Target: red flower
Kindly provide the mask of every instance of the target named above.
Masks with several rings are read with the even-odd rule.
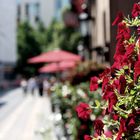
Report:
[[[140,35],[140,26],[138,26],[137,30],[137,34]]]
[[[119,79],[117,79],[113,81],[113,87],[117,89],[118,89],[119,85]]]
[[[134,66],[134,78],[136,81],[136,79],[140,74],[140,60],[136,61],[136,62]]]
[[[84,131],[82,130],[87,130],[88,128],[88,126],[84,124],[83,123],[80,127],[80,130]]]
[[[115,106],[117,102],[117,97],[114,92],[114,88],[113,90],[114,86],[115,85],[108,85],[105,92],[103,96],[103,99],[107,100],[108,101],[109,101],[108,107],[108,111],[109,113],[112,112],[113,108],[113,106]]]
[[[111,93],[112,91],[113,93],[113,86],[111,85],[107,85],[105,92],[103,96],[103,99],[108,100]]]
[[[94,76],[95,77],[91,77],[90,84],[90,91],[94,91],[98,89],[98,79],[99,81],[98,77]]]
[[[114,71],[116,69],[120,69],[122,67],[120,62],[119,59],[116,61],[115,61],[111,67],[111,70]],[[118,57],[116,55],[116,59],[117,58],[121,58],[120,54]]]
[[[121,23],[118,24],[117,37],[116,38],[119,42],[123,42],[125,40],[129,40],[130,36],[130,30],[126,25],[126,24],[121,22]]]
[[[102,85],[102,91],[104,92],[107,85],[108,85],[109,81],[109,77],[105,77],[103,80]]]
[[[94,122],[94,128],[96,132],[100,137],[102,133],[103,131],[104,133],[104,128],[103,130],[104,125],[102,121],[98,119],[97,118]]]
[[[134,52],[135,44],[131,44],[127,46],[129,47],[126,48],[126,52],[125,54],[129,60],[130,56],[131,58]]]
[[[89,106],[88,104],[84,103],[80,103],[76,108],[77,114],[78,112],[78,117],[84,120],[90,119],[89,118],[92,111]]]
[[[124,45],[124,43],[123,42],[119,42],[119,40],[116,46],[116,51],[115,55],[117,54],[118,55],[124,55],[126,51]],[[116,56],[114,56],[114,57],[115,57]]]
[[[133,19],[134,18],[140,15],[140,5],[136,3],[133,5],[132,14]]]
[[[129,117],[126,123],[127,130],[128,129],[131,133],[133,131],[136,125],[135,120],[135,116],[134,115],[131,117]]]
[[[87,135],[85,135],[84,138],[84,140],[92,140],[91,136]]]
[[[139,116],[140,118],[140,110],[139,108],[136,112],[136,116]]]
[[[115,106],[117,102],[117,96],[113,93],[115,92],[110,92],[109,95],[109,99],[108,97],[109,103],[108,108],[108,112],[112,112],[113,108],[113,106]]]
[[[111,73],[110,68],[106,68],[100,75],[99,73],[99,78],[102,79],[105,77],[110,76],[110,71]]]
[[[124,76],[122,74],[119,79],[119,90],[120,94],[124,94],[126,86],[126,80]]]
[[[124,16],[122,12],[118,12],[116,19],[114,20],[112,24],[113,26],[118,24],[119,23],[123,20]]]
[[[111,131],[107,131],[104,133],[106,137],[111,138],[112,138],[112,132]]]
[[[123,133],[127,130],[125,124],[126,124],[126,120],[123,118],[121,118],[120,122],[120,126],[117,138],[116,140],[121,140],[122,134]]]
[[[113,120],[117,121],[119,119],[119,115],[115,114],[112,115]]]

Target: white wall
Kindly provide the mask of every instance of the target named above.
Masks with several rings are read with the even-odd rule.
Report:
[[[16,15],[16,0],[1,0],[0,3],[0,61],[2,62],[15,63],[16,59],[16,18],[17,20]]]
[[[54,18],[55,14],[55,0],[40,0],[41,6],[41,12],[40,10],[41,19],[45,25],[46,27],[51,23],[53,18]]]
[[[27,18],[25,14],[25,6],[27,3],[31,4],[29,3],[34,3],[38,2],[40,5],[40,11],[39,15],[40,13],[40,18],[42,22],[43,22],[46,27],[51,23],[53,18],[54,18],[55,14],[55,0],[20,0],[21,12],[21,21],[26,21],[27,19]],[[29,21],[31,25],[35,26],[36,22],[35,24],[35,16],[34,16],[32,11],[29,12],[30,20],[31,21]]]

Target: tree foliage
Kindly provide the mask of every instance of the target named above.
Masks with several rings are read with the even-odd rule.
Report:
[[[62,22],[58,22],[54,20],[50,25],[48,28],[45,28],[42,23],[39,23],[36,29],[30,26],[27,22],[25,23],[21,23],[18,27],[17,39],[18,41],[18,58],[16,70],[17,72],[28,76],[33,75],[37,73],[37,69],[42,65],[32,65],[27,63],[27,60],[32,57],[37,55],[43,52],[45,52],[59,48],[65,50],[77,53],[77,46],[81,38],[79,33],[78,33],[76,29],[67,27],[64,26]]]
[[[51,25],[47,28],[46,37],[46,44],[44,48],[45,51],[52,50],[58,48],[69,51],[77,53],[77,46],[81,38],[80,34],[76,29],[64,26],[62,22],[53,21]]]
[[[18,53],[17,51],[18,55],[17,66],[16,68],[17,72],[26,75],[24,74],[29,75],[31,75],[36,73],[36,68],[39,66],[35,65],[29,65],[27,62],[28,59],[41,53],[41,38],[42,37],[38,38],[38,34],[36,30],[31,27],[28,23],[23,23],[18,26],[17,38],[18,42],[17,41],[18,49]]]

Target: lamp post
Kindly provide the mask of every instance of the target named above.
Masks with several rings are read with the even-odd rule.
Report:
[[[83,61],[84,59],[84,48],[83,43],[84,42],[80,41],[77,47],[78,53],[81,57],[82,59]]]
[[[89,16],[86,12],[82,12],[79,16],[80,27],[80,31],[83,39],[83,43],[81,44],[83,45],[84,57],[85,59],[89,59],[90,57],[90,51],[89,53],[90,47],[90,28],[89,30],[90,26],[90,20]]]

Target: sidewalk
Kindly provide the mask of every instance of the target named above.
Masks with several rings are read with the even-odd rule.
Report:
[[[0,122],[0,140],[43,140],[44,132],[50,140],[56,140],[54,132],[53,120],[51,119],[53,115],[51,111],[51,108],[50,101],[48,97],[43,97],[27,95],[27,97],[25,97],[24,101],[22,101],[20,105],[15,108],[9,116],[4,119],[3,122]]]

